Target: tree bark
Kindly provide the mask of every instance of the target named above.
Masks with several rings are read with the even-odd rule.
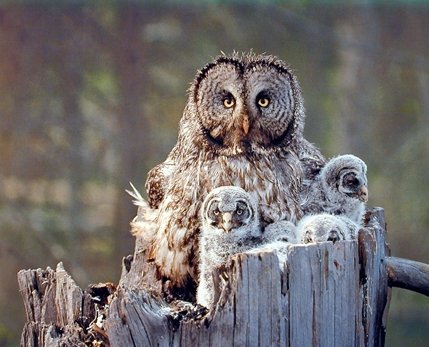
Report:
[[[415,261],[394,257],[386,257],[386,263],[389,287],[397,287],[414,291],[424,295],[429,296],[429,265]]]
[[[79,288],[63,268],[62,263],[59,263],[55,271],[49,268],[45,270],[21,270],[18,274],[18,281],[21,293],[23,297],[27,321],[24,327],[21,339],[21,346],[45,346],[49,347],[60,346],[85,346],[86,334],[84,327],[95,318],[95,308],[91,296]]]
[[[137,239],[134,256],[124,258],[122,275],[117,289],[106,284],[92,286],[86,291],[81,290],[59,264],[56,270],[21,270],[18,279],[28,318],[20,342],[24,346],[204,346],[383,346],[390,293],[388,285],[404,287],[427,294],[429,287],[427,265],[389,257],[389,250],[385,242],[385,223],[382,209],[375,209],[367,215],[367,226],[359,232],[358,240],[290,246],[286,263],[280,266],[275,252],[264,251],[257,254],[239,254],[215,270],[213,275],[219,287],[215,296],[218,300],[212,310],[208,311],[200,306],[178,301],[167,303],[161,293],[165,284],[156,279],[156,268],[146,258],[147,245],[143,239]]]

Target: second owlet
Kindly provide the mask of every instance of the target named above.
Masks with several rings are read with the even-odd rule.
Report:
[[[304,172],[312,166],[312,161],[323,158],[317,150],[303,138],[304,112],[301,91],[296,78],[287,64],[272,56],[250,54],[242,55],[235,54],[229,57],[221,56],[205,66],[197,75],[189,92],[189,97],[180,123],[178,141],[164,162],[150,170],[146,184],[150,207],[159,211],[156,220],[156,234],[150,250],[150,256],[157,266],[160,276],[171,281],[173,285],[181,287],[197,282],[198,266],[198,239],[200,228],[199,212],[203,200],[212,189],[222,186],[238,186],[247,191],[258,204],[258,215],[262,228],[273,222],[288,220],[294,223],[302,217],[299,195]]]
[[[346,216],[358,224],[362,224],[368,198],[367,171],[367,166],[361,159],[353,155],[348,154],[335,157],[328,161],[315,178],[309,185],[304,188],[301,193],[302,201],[302,207],[305,214],[315,214],[324,212],[336,215]]]
[[[260,240],[261,232],[258,219],[257,210],[257,204],[251,196],[241,188],[232,186],[225,186],[216,188],[210,192],[202,204],[201,213],[202,226],[200,231],[199,250],[200,254],[199,279],[199,283],[197,291],[197,303],[207,307],[212,306],[214,298],[214,285],[212,277],[212,273],[215,267],[226,262],[233,255],[247,251],[256,245]]]
[[[359,229],[359,225],[347,217],[343,216],[336,216],[325,213],[305,216],[297,225],[297,234],[298,242],[305,243],[311,243],[329,241],[334,242],[344,240],[351,240],[356,239]]]

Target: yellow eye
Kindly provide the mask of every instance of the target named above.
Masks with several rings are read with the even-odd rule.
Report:
[[[223,105],[224,103],[225,108],[231,108],[235,105],[235,101],[233,97],[231,96],[232,97],[228,97],[223,100]]]
[[[261,97],[263,98],[258,99],[258,101],[257,101],[259,106],[265,108],[269,105],[270,101],[268,98],[267,98]]]

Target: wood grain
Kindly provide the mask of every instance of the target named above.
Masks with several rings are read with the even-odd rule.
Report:
[[[59,263],[55,271],[51,269],[23,270],[19,272],[18,279],[27,317],[21,340],[22,346],[187,346],[286,346],[290,347],[311,346],[383,346],[390,294],[389,286],[399,286],[429,295],[428,265],[390,256],[385,240],[385,226],[383,210],[376,209],[367,215],[367,226],[360,231],[358,240],[291,246],[288,251],[288,258],[285,264],[280,264],[274,251],[237,255],[214,271],[217,303],[206,315],[203,308],[179,301],[168,302],[161,292],[166,284],[156,277],[156,268],[146,257],[147,248],[143,239],[138,239],[133,257],[124,258],[123,272],[117,290],[108,292],[103,299],[97,298],[100,288],[93,292],[81,290]],[[93,325],[98,316],[99,325]]]

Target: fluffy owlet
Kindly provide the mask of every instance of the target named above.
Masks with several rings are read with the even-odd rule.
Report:
[[[302,207],[305,214],[315,214],[324,212],[336,215],[341,215],[346,216],[358,224],[362,224],[366,203],[368,199],[367,176],[366,177],[367,168],[366,164],[360,159],[353,155],[342,155],[331,159],[327,163],[316,177],[307,187],[302,190]]]
[[[335,242],[342,240],[351,240],[355,239],[359,230],[359,226],[355,222],[344,216],[336,216],[325,213],[305,216],[297,225],[297,234],[298,242],[305,243],[311,243],[329,241]]]
[[[256,201],[252,197],[252,196],[239,187],[229,186],[215,188],[209,193],[202,204],[201,213],[201,219],[202,223],[201,227],[199,240],[200,246],[200,266],[199,283],[197,291],[197,303],[207,307],[212,307],[214,296],[214,285],[212,277],[212,273],[214,268],[225,262],[233,255],[246,251],[255,246],[260,239],[261,233],[258,218]]]
[[[261,237],[263,243],[278,241],[284,241],[290,243],[296,243],[296,228],[294,224],[288,221],[279,221],[266,226],[266,227]]]
[[[281,221],[268,225],[265,229],[263,234],[261,237],[261,242],[256,246],[246,253],[258,253],[264,251],[276,251],[277,256],[279,260],[279,265],[282,270],[284,264],[287,259],[287,255],[288,249],[290,245],[298,243],[296,227],[293,223],[286,221]]]
[[[262,227],[274,222],[285,220],[295,222],[302,217],[299,194],[304,172],[313,167],[312,162],[322,157],[316,148],[303,138],[304,116],[303,102],[299,85],[289,66],[275,57],[251,54],[243,55],[235,54],[229,57],[221,56],[205,66],[197,75],[189,92],[189,98],[180,123],[178,140],[165,162],[155,167],[149,172],[146,184],[150,207],[158,210],[157,231],[149,252],[163,278],[171,280],[174,285],[181,287],[197,280],[198,266],[198,238],[200,227],[199,213],[202,202],[209,192],[216,187],[232,185],[240,187],[247,191],[258,204],[258,216]]]

